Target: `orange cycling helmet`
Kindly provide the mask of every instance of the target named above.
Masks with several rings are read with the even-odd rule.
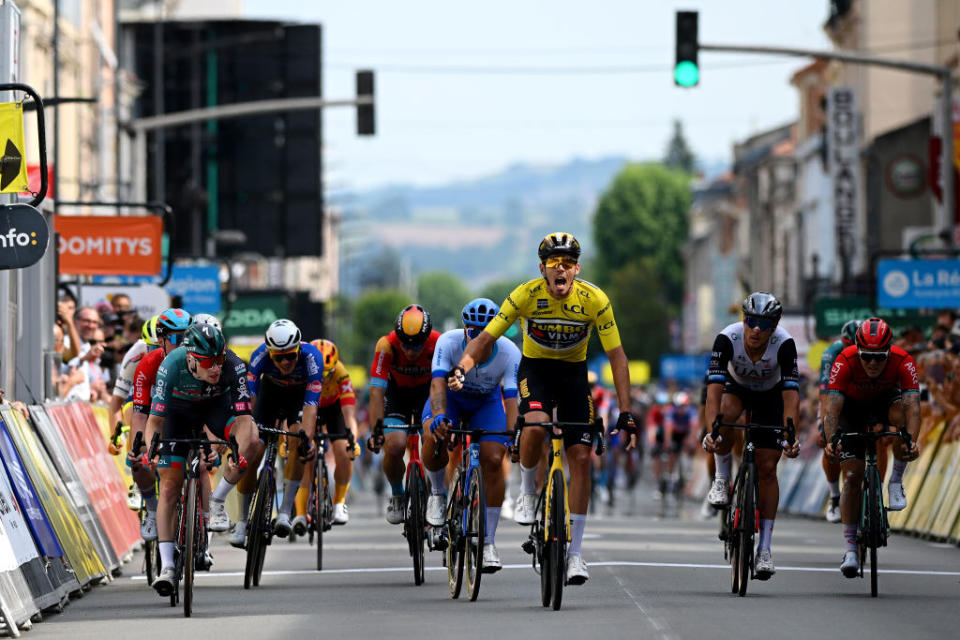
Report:
[[[310,343],[319,350],[321,355],[323,364],[323,375],[325,377],[332,373],[336,366],[339,360],[338,350],[336,345],[332,341],[324,339],[316,339]]]
[[[430,313],[418,304],[413,304],[404,308],[397,317],[395,324],[395,333],[402,344],[406,347],[414,349],[418,348],[426,342],[432,332],[432,322]]]

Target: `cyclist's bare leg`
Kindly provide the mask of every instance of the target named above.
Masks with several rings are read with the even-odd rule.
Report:
[[[539,486],[537,475],[537,469],[541,460],[544,456],[545,434],[544,429],[534,428],[526,428],[521,432],[520,447],[521,493],[536,494],[536,487]],[[547,413],[540,411],[532,411],[524,415],[525,422],[545,422],[551,420]]]
[[[739,416],[743,411],[742,401],[736,395],[729,393],[722,394],[720,412],[723,422],[732,423],[738,420]],[[719,429],[720,442],[716,444],[716,456],[723,458],[729,455],[734,446],[736,439],[734,429],[723,427]],[[727,478],[730,479],[729,470],[729,460],[726,469]],[[717,469],[715,471],[725,471]]]
[[[590,468],[591,460],[591,446],[583,444],[575,444],[566,449],[566,456],[569,467],[570,476],[569,491],[569,505],[571,514],[586,514],[589,502],[591,486]]]
[[[394,495],[402,495],[403,480],[405,468],[404,460],[407,444],[407,433],[403,431],[394,431],[384,434],[382,469],[390,485]]]
[[[300,442],[298,438],[287,436],[286,456],[283,470],[284,482],[284,492],[280,512],[290,514],[294,507],[296,494],[300,487],[302,478],[304,474],[304,466],[313,466],[305,464],[301,461],[298,449]],[[295,434],[299,429],[299,425],[292,425],[290,431]]]
[[[841,518],[848,551],[856,551],[856,530],[860,515],[861,505],[860,506],[862,486],[865,470],[865,460],[849,459],[840,462],[841,469],[844,481],[840,500]]]
[[[158,470],[160,482],[160,492],[158,497],[157,518],[158,542],[173,542],[174,536],[176,510],[175,505],[180,496],[184,475],[182,469],[162,468]]]
[[[236,488],[241,502],[240,509],[240,521],[246,521],[251,501],[257,485],[257,471],[265,451],[265,446],[259,440],[250,457],[244,456],[247,460],[247,468],[237,482]]]
[[[334,440],[332,448],[335,462],[334,476],[335,486],[335,490],[333,501],[335,504],[344,502],[346,492],[352,478],[353,470],[353,462],[349,456],[349,446],[346,440]],[[343,495],[339,495],[342,490]]]
[[[480,464],[486,492],[486,507],[500,507],[503,501],[505,488],[505,482],[502,470],[502,462],[507,448],[499,442],[480,442]]]
[[[776,516],[779,500],[779,486],[777,476],[777,465],[781,457],[782,452],[778,450],[762,448],[756,448],[755,453],[755,460],[757,469],[759,492],[758,507],[761,519],[773,520]]]

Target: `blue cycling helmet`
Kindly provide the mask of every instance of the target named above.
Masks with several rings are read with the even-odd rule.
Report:
[[[499,312],[499,306],[491,300],[486,298],[477,298],[468,303],[462,310],[462,317],[464,326],[484,328]]]
[[[156,327],[157,336],[162,338],[165,337],[169,338],[173,334],[183,332],[191,325],[191,315],[184,310],[177,308],[169,308],[158,316]]]

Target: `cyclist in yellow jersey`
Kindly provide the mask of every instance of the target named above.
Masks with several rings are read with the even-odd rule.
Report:
[[[448,375],[448,385],[455,392],[462,387],[464,375],[476,365],[479,354],[507,330],[518,317],[523,319],[523,345],[518,377],[520,412],[528,422],[545,422],[553,419],[553,409],[557,410],[557,421],[588,422],[595,416],[587,377],[586,358],[587,344],[592,327],[596,327],[611,365],[620,413],[614,433],[622,429],[630,434],[629,448],[636,446],[636,422],[631,413],[630,383],[627,357],[622,347],[609,299],[599,287],[576,278],[580,271],[580,244],[571,234],[557,232],[547,235],[541,242],[538,250],[541,277],[518,286],[501,304],[499,313],[478,337],[469,343],[459,363]],[[589,431],[564,430],[564,443],[570,474],[569,496],[571,531],[566,574],[568,584],[583,584],[588,578],[587,567],[582,558],[581,547],[591,486],[590,472],[592,435]],[[542,430],[532,429],[523,431],[520,444],[521,496],[513,518],[521,525],[530,525],[535,519],[537,466],[541,457],[544,434]]]

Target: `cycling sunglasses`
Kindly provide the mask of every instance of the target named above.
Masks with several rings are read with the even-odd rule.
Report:
[[[484,327],[465,327],[467,335],[471,340],[476,338],[484,331]]]
[[[165,336],[166,340],[167,340],[173,345],[177,345],[181,343],[183,338],[184,332],[176,332],[175,333],[171,333]]]
[[[858,354],[861,360],[866,363],[872,363],[885,361],[889,355],[889,351],[867,351],[859,350]]]
[[[773,329],[776,325],[776,321],[768,318],[747,315],[745,317],[745,321],[748,327],[752,329],[758,329],[761,331],[767,331]]]
[[[204,356],[194,353],[190,353],[196,360],[199,367],[205,369],[209,369],[216,365],[222,367],[225,361],[225,354],[221,354],[217,356]]]
[[[545,260],[545,266],[548,268],[555,268],[559,266],[562,266],[567,269],[572,269],[576,267],[577,261],[572,258],[563,256],[555,256],[549,257]]]
[[[270,353],[271,359],[276,362],[280,362],[293,361],[297,359],[299,355],[299,349],[296,350],[276,353]]]

